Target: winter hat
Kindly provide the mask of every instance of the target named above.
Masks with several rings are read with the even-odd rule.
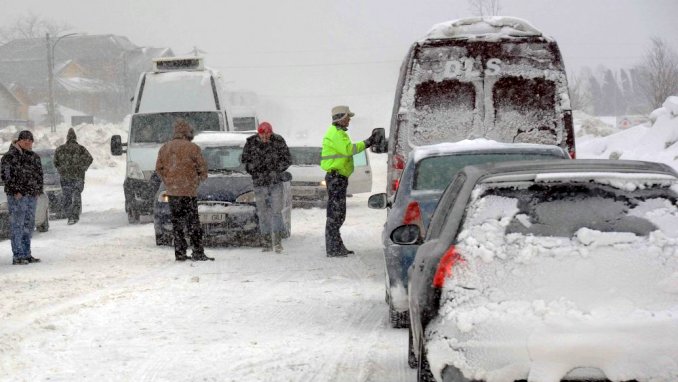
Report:
[[[343,119],[347,116],[352,117],[356,114],[350,111],[349,107],[344,105],[339,105],[341,106],[336,106],[332,108],[332,122],[337,122]]]
[[[73,128],[69,128],[68,132],[67,133],[67,141],[76,141],[77,139],[77,138],[76,134]]]
[[[257,132],[260,134],[270,134],[274,131],[272,131],[272,126],[270,123],[266,122],[261,122],[263,123],[260,123],[257,129]]]
[[[20,132],[17,137],[17,141],[26,139],[27,140],[34,141],[34,139],[33,135],[30,131],[26,130],[24,130]]]

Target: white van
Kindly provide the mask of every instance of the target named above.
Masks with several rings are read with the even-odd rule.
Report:
[[[484,138],[502,142],[536,143],[557,145],[564,149],[574,158],[575,148],[573,125],[565,67],[556,41],[546,36],[528,22],[518,18],[497,16],[493,17],[460,19],[435,25],[425,37],[412,45],[402,64],[396,90],[387,148],[377,145],[371,149],[377,152],[388,151],[387,176],[387,194],[390,198],[395,192],[408,154],[414,147],[445,142],[457,142],[465,139]]]
[[[175,119],[182,118],[189,122],[197,135],[200,131],[228,131],[233,124],[231,113],[225,101],[222,81],[218,73],[205,67],[202,57],[174,57],[154,59],[154,70],[140,74],[133,102],[133,114],[126,120],[129,126],[127,143],[123,143],[119,134],[111,137],[111,154],[117,155],[127,154],[126,175],[123,185],[125,196],[125,209],[130,223],[137,223],[141,215],[149,215],[153,213],[153,203],[156,191],[160,181],[155,174],[155,165],[159,148],[173,136],[173,127]]]
[[[232,109],[233,123],[231,131],[236,132],[254,134],[257,132],[257,128],[259,124],[258,116],[256,111],[253,107],[249,106],[232,106],[231,109]]]

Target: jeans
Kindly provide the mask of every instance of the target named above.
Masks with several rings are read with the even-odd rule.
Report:
[[[285,231],[282,215],[283,201],[283,183],[279,183],[266,186],[260,186],[254,187],[256,202],[257,214],[259,223],[260,233],[264,235],[272,233],[281,233]]]
[[[14,260],[25,259],[31,257],[31,240],[33,231],[35,227],[35,217],[37,197],[25,195],[18,197],[8,194],[7,197],[9,213],[10,227],[10,237],[13,256]]]
[[[63,196],[63,211],[68,219],[77,221],[81,212],[81,194],[84,188],[84,180],[74,179],[65,179],[61,178],[61,185]]]
[[[183,196],[169,196],[169,204],[171,215],[171,220],[173,227],[173,233],[175,253],[176,256],[185,256],[188,248],[184,232],[186,228],[193,248],[192,255],[204,255],[204,249],[202,240],[203,232],[199,220],[197,197]]]
[[[325,178],[327,187],[328,197],[325,234],[326,248],[326,253],[331,256],[339,254],[346,250],[340,234],[340,229],[344,222],[346,217],[346,199],[348,183],[348,178],[335,173],[328,173]]]

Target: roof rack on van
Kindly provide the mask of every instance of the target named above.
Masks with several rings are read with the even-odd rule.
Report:
[[[432,27],[426,35],[424,40],[449,39],[466,39],[473,38],[485,40],[518,37],[538,37],[543,36],[543,33],[525,20],[520,18],[505,16],[494,16],[490,17],[474,17],[454,20],[437,24]]]
[[[158,72],[196,70],[204,70],[204,58],[202,57],[188,56],[190,57],[169,57],[155,58],[153,59],[154,65],[153,71]]]

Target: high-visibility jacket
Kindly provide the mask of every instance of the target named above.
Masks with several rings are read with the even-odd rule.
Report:
[[[348,177],[354,172],[353,155],[361,152],[365,150],[365,144],[362,140],[356,143],[352,143],[350,138],[345,130],[334,125],[331,125],[326,132],[323,139],[321,157],[321,168],[328,172],[335,170],[341,175]]]

